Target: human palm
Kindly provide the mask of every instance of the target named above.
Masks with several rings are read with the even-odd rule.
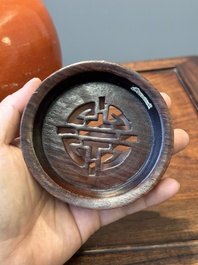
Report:
[[[141,210],[153,205],[161,203],[174,195],[179,190],[179,184],[173,179],[162,179],[157,186],[145,196],[137,201],[126,206],[115,209],[98,211],[85,209],[66,204],[53,197],[48,193],[34,180],[26,166],[20,147],[20,143],[16,136],[18,132],[22,113],[27,100],[34,91],[40,82],[40,79],[33,79],[25,85],[22,89],[3,100],[0,106],[0,121],[1,125],[0,136],[0,208],[0,263],[5,265],[10,264],[35,264],[39,265],[48,264],[62,264],[72,256],[78,249],[89,237],[93,233],[102,226],[108,224],[125,216]],[[188,136],[183,130],[175,130],[175,152],[178,152],[186,146],[188,142]],[[170,99],[165,95],[163,95],[168,105],[170,104]]]

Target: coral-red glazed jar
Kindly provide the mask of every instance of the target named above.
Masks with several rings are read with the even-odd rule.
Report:
[[[19,0],[1,0],[0,5],[0,71],[1,75],[0,82],[0,101],[9,94],[19,89],[25,82],[34,77],[38,77],[43,79],[53,72],[59,69],[62,65],[60,44],[58,38],[53,22],[46,8],[41,0],[27,0],[23,1]]]

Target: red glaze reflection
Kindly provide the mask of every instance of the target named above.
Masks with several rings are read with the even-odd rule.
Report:
[[[56,31],[51,18],[41,0],[27,0],[23,1],[19,0],[1,0],[0,7],[0,101],[9,94],[19,89],[25,82],[34,77],[38,77],[43,79],[58,69],[62,66],[60,45]]]

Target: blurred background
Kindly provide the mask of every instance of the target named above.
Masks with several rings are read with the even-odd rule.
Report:
[[[198,0],[60,0],[56,1],[52,0],[43,0],[53,20],[58,33],[62,49],[63,65],[67,65],[78,61],[99,59],[100,60],[106,60],[114,62],[123,62],[158,59],[185,56],[188,55],[198,55]]]

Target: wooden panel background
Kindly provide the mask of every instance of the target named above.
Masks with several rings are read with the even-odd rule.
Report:
[[[172,104],[171,111],[174,127],[184,129],[190,134],[190,144],[185,150],[173,157],[170,165],[164,177],[171,177],[177,179],[181,184],[180,192],[173,198],[169,201],[159,206],[152,207],[144,211],[132,215],[105,227],[102,228],[91,237],[82,247],[66,264],[69,265],[79,264],[84,265],[92,264],[96,265],[107,264],[111,265],[146,264],[162,265],[181,264],[191,265],[192,264],[198,264],[198,121],[197,117],[198,103],[198,56],[145,62],[125,63],[124,65],[139,72],[144,76],[160,91],[165,92],[171,96],[172,100]]]

